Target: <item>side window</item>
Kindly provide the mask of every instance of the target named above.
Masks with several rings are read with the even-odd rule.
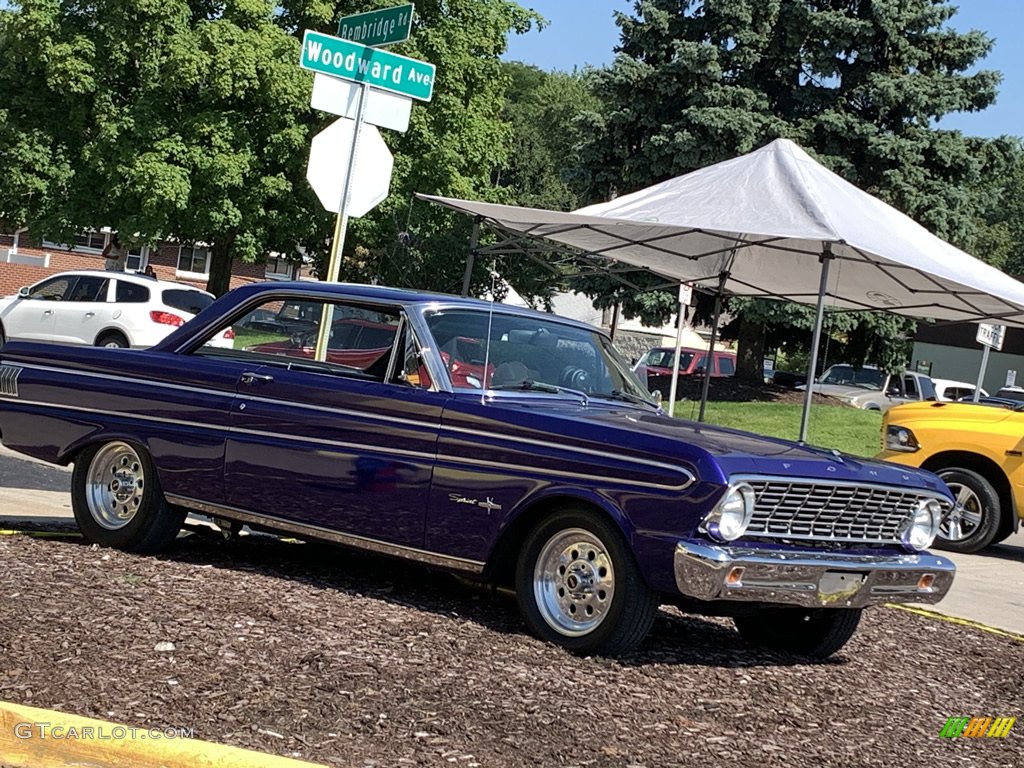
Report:
[[[721,375],[730,376],[735,374],[735,364],[733,358],[724,356],[718,358],[719,371]]]
[[[144,303],[149,301],[150,295],[149,287],[121,280],[116,281],[115,300],[120,303]]]
[[[33,299],[50,300],[63,300],[72,284],[77,279],[73,276],[63,276],[48,280],[38,285],[30,292],[29,297]]]
[[[338,302],[327,304],[332,308],[331,329],[328,339],[325,360],[316,360],[316,348],[325,302],[275,298],[250,308],[241,319],[220,325],[203,340],[212,341],[231,326],[234,333],[233,346],[228,349],[214,345],[200,346],[192,354],[234,359],[255,364],[281,365],[317,373],[344,375],[383,382],[387,375],[395,339],[400,323],[400,311],[396,308],[379,308]]]
[[[80,276],[71,291],[67,295],[65,301],[96,302],[106,301],[108,281],[106,277],[90,276]]]
[[[911,376],[904,376],[903,379],[904,394],[906,397],[915,399],[919,397],[916,379]]]
[[[394,375],[394,382],[423,389],[430,389],[432,385],[430,376],[420,354],[419,347],[413,334],[406,324],[404,329],[402,346],[400,350],[401,358]]]

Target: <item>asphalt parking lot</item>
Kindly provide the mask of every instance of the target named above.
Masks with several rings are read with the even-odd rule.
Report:
[[[194,728],[195,737],[333,765],[592,766],[740,765],[781,766],[1018,766],[1024,749],[1024,726],[1017,725],[1005,739],[941,739],[938,734],[949,716],[1015,717],[1024,714],[1024,644],[1019,639],[891,608],[869,610],[856,637],[835,658],[823,663],[755,650],[744,644],[727,620],[698,619],[664,608],[645,646],[621,660],[578,658],[528,637],[510,600],[469,589],[448,576],[411,565],[325,547],[256,536],[235,544],[195,535],[180,539],[171,553],[158,559],[91,547],[77,539],[0,536],[0,562],[4,563],[0,609],[0,699],[143,726]],[[8,453],[0,456],[0,524],[32,517],[29,527],[67,527],[66,471],[25,463]],[[1019,619],[1024,550],[1017,542],[963,561],[957,583],[964,605],[974,610],[990,601],[1008,630]]]

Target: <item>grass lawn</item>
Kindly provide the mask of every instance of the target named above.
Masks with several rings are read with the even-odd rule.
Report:
[[[235,334],[234,349],[242,349],[259,344],[279,342],[288,338],[280,332],[271,332],[248,329],[249,328],[235,328]]]
[[[880,412],[828,405],[813,405],[810,414],[807,442],[816,446],[837,449],[845,453],[866,457],[874,456],[881,450],[880,439],[882,416]],[[708,402],[705,415],[708,423],[740,429],[758,434],[796,440],[799,432],[802,405],[765,402]],[[677,417],[696,419],[700,403],[693,401],[678,402],[674,411]]]

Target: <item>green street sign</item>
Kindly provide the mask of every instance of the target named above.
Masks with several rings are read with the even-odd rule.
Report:
[[[389,8],[361,13],[344,17],[339,20],[337,37],[368,46],[383,46],[404,41],[409,38],[414,11],[413,3]]]
[[[432,64],[309,30],[305,30],[300,60],[300,67],[343,79],[351,80],[423,101],[430,101],[433,92],[436,67]]]

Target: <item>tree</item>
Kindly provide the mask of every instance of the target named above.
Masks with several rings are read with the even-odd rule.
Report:
[[[505,51],[509,32],[525,32],[541,18],[509,0],[419,0],[410,41],[391,48],[394,52],[435,63],[438,78],[431,103],[414,105],[410,127],[405,134],[381,131],[396,158],[389,197],[373,212],[351,223],[342,265],[342,278],[452,292],[460,291],[471,223],[464,217],[413,198],[417,192],[500,201],[505,193],[493,183],[492,172],[507,163],[513,132],[502,116],[509,79],[498,56]],[[390,3],[299,2],[284,2],[284,23],[290,28],[316,28],[331,32],[336,16]],[[310,241],[310,249],[324,269],[334,217],[318,216],[319,235]],[[474,286],[479,288],[489,281],[483,268],[475,274]]]
[[[227,288],[233,257],[254,261],[273,251],[289,254],[300,244],[321,260],[327,254],[334,217],[323,211],[304,179],[311,135],[334,117],[313,113],[308,104],[312,76],[298,67],[300,38],[306,27],[333,33],[337,17],[392,3],[247,0],[101,0],[85,5],[74,0],[26,0],[0,12],[0,143],[12,149],[0,158],[0,172],[11,182],[0,188],[0,219],[60,238],[82,228],[105,224],[149,242],[172,236],[186,243],[205,242],[213,251],[209,288],[218,294]],[[420,0],[412,39],[396,51],[437,64],[438,82],[432,103],[414,107],[409,132],[385,136],[396,156],[391,196],[373,214],[355,222],[346,248],[345,279],[374,279],[448,290],[460,283],[468,223],[421,203],[410,216],[413,191],[484,197],[494,194],[490,172],[507,158],[511,133],[500,118],[506,84],[499,59],[510,30],[524,31],[540,18],[508,0]],[[415,222],[417,236],[398,239]]]
[[[10,140],[20,151],[11,161],[21,185],[5,192],[0,210],[50,237],[62,237],[89,226],[112,224],[127,240],[135,235],[148,242],[172,236],[185,243],[206,242],[213,253],[208,287],[217,294],[227,289],[232,257],[253,261],[273,250],[291,253],[304,234],[303,215],[311,203],[299,162],[308,145],[308,129],[302,120],[307,109],[308,82],[296,65],[299,44],[276,24],[275,3],[264,0],[227,0],[217,4],[179,0],[107,1],[85,6],[77,2],[29,0],[4,15],[0,84],[10,99],[0,115],[0,140]],[[36,175],[24,171],[27,155],[40,163]],[[27,202],[26,187],[36,192]]]
[[[635,15],[617,14],[622,37],[614,65],[595,76],[594,89],[605,110],[587,116],[594,138],[586,152],[601,198],[632,190],[744,153],[779,137],[790,137],[851,182],[902,210],[939,235],[968,250],[975,244],[986,201],[977,192],[983,179],[1006,166],[1007,143],[968,138],[955,131],[936,129],[934,122],[950,112],[980,110],[993,102],[999,75],[986,69],[967,74],[990,50],[992,41],[980,32],[959,33],[946,26],[956,8],[941,0],[643,0],[635,2]],[[904,325],[863,320],[863,333],[893,340],[904,333]],[[740,338],[741,348],[763,344],[763,326],[748,321]],[[756,354],[741,354],[741,375],[760,380],[762,363]],[[867,342],[862,347],[876,356],[883,345]]]

